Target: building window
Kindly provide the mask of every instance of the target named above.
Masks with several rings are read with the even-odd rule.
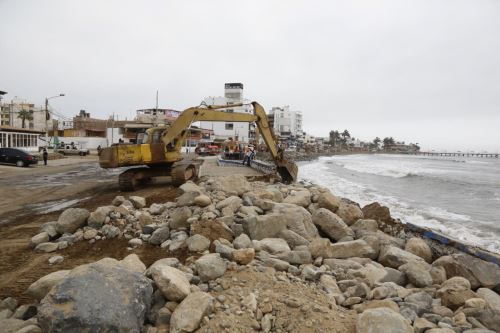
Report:
[[[233,130],[234,128],[234,124],[232,123],[226,123],[225,125],[225,129],[228,130]]]

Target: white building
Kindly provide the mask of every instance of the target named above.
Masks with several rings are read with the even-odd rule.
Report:
[[[252,139],[255,132],[254,125],[243,122],[236,122],[232,123],[228,122],[200,121],[200,127],[206,129],[210,129],[214,131],[215,139],[226,139],[231,138],[246,142]],[[234,104],[243,103],[247,105],[232,107],[224,110],[227,112],[253,113],[253,108],[250,104],[251,101],[244,99],[243,92],[243,83],[226,83],[224,97],[208,97],[203,100],[203,103],[207,105],[225,105],[230,106]]]
[[[275,132],[282,137],[288,137],[292,136],[298,138],[302,136],[302,113],[299,111],[290,111],[290,107],[287,105],[282,107],[274,107],[270,110],[269,115],[272,120],[273,124],[273,128]]]

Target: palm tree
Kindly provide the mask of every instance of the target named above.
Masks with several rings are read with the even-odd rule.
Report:
[[[22,119],[22,128],[25,128],[25,124],[26,120],[30,121],[33,120],[33,112],[28,110],[24,110],[24,109],[20,111],[19,110],[18,118]]]
[[[380,145],[381,139],[378,137],[376,137],[373,141],[374,144],[377,149],[379,148],[379,143]]]
[[[391,137],[385,137],[383,140],[384,149],[388,148],[387,147],[395,144],[395,140]]]
[[[345,138],[350,138],[350,134],[348,130],[346,129],[341,133],[343,134],[341,134],[345,141]]]
[[[330,137],[330,143],[335,147],[339,141],[340,139],[340,135],[339,131],[335,130],[334,131],[330,131],[329,135]]]

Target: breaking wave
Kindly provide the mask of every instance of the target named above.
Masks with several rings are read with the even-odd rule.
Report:
[[[328,188],[336,195],[347,198],[356,202],[363,206],[373,202],[377,202],[388,207],[392,215],[405,223],[411,223],[439,231],[461,241],[480,246],[491,251],[500,253],[500,244],[499,240],[500,228],[493,223],[480,220],[467,214],[458,213],[438,206],[433,198],[432,189],[424,179],[429,175],[433,175],[441,173],[422,167],[417,170],[409,170],[406,164],[398,162],[397,166],[391,165],[386,161],[377,164],[372,160],[361,158],[354,163],[340,155],[333,158],[329,157],[300,165],[299,176],[300,180],[311,182]],[[384,191],[375,183],[368,182],[374,176],[391,177],[392,181],[386,180],[381,182],[392,184],[387,188],[395,187],[393,183],[405,177],[411,179],[411,184],[415,183],[415,189],[409,188],[398,189],[404,192],[410,190],[416,190],[419,184],[428,191],[428,201],[420,202],[406,198],[399,197],[389,191]],[[336,161],[336,157],[340,157],[340,161]],[[361,174],[368,174],[364,178]],[[381,169],[387,167],[386,171]]]

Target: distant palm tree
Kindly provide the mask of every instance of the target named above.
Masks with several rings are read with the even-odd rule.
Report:
[[[344,139],[346,138],[350,138],[350,134],[348,130],[346,129],[345,129],[342,134],[341,134]]]
[[[20,111],[18,115],[18,118],[22,119],[22,128],[25,128],[25,124],[26,120],[30,121],[33,120],[33,115],[32,111],[26,110],[24,110],[24,109]]]
[[[377,150],[381,141],[382,140],[378,137],[376,137],[373,141],[373,142],[375,146],[376,149],[377,147]]]
[[[387,147],[395,144],[395,142],[394,138],[390,137],[385,137],[383,140],[384,149],[388,148]]]
[[[329,135],[330,137],[330,143],[335,147],[340,140],[340,135],[339,131],[335,130],[334,131],[330,131]]]

